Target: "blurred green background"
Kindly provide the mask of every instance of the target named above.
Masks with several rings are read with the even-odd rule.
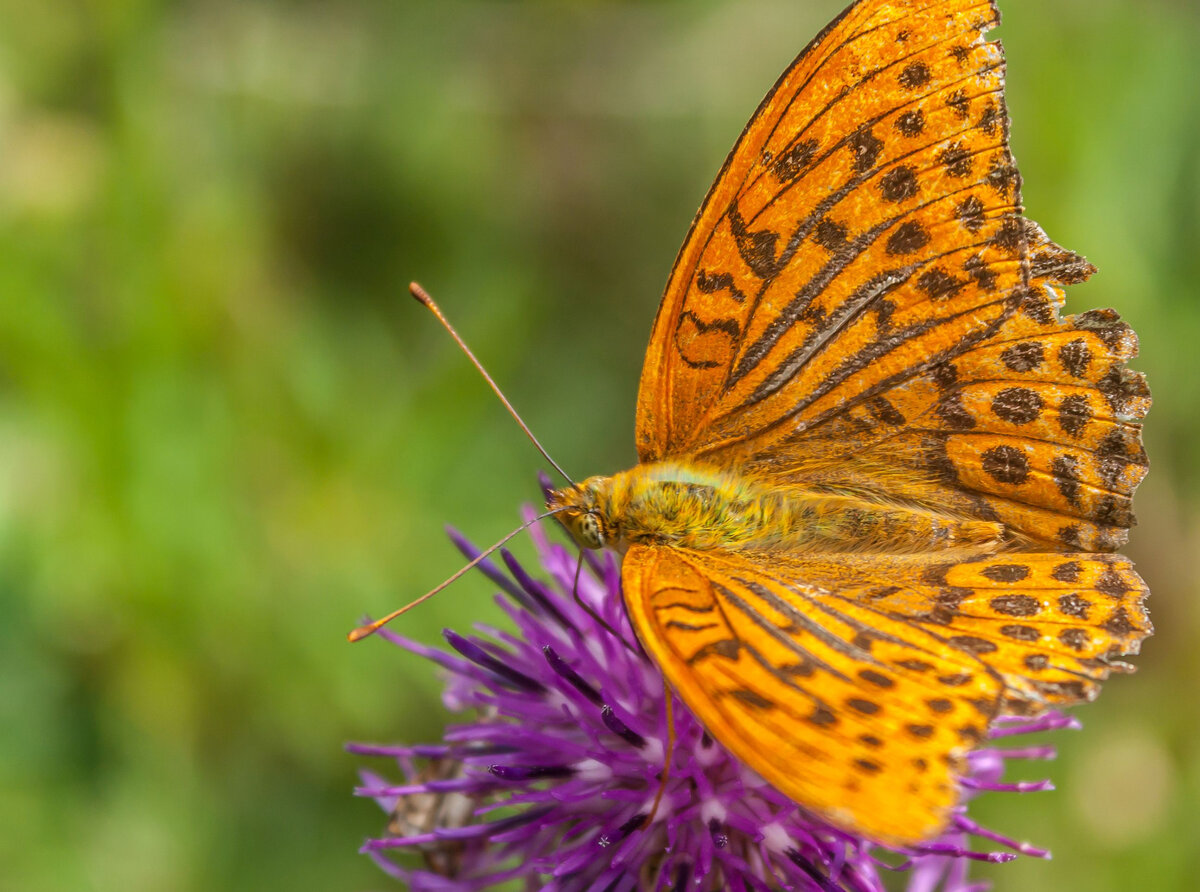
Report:
[[[432,668],[376,642],[350,647],[343,636],[364,612],[379,614],[430,587],[462,563],[441,533],[447,521],[488,542],[510,529],[542,463],[435,322],[404,295],[412,277],[429,287],[553,453],[575,475],[613,471],[632,463],[633,404],[644,344],[670,261],[711,178],[762,93],[842,1],[586,3],[0,0],[0,828],[0,887],[17,890],[359,890],[392,886],[355,848],[383,825],[380,812],[350,795],[359,761],[341,753],[343,741],[436,739],[442,718]],[[1156,627],[1135,676],[1114,679],[1099,702],[1080,711],[1085,733],[1059,735],[1058,793],[984,798],[976,809],[993,826],[1054,848],[1055,860],[979,870],[1005,890],[1194,890],[1200,873],[1200,744],[1197,556],[1200,552],[1200,301],[1200,76],[1194,54],[1200,15],[1193,0],[1009,0],[1003,3],[1014,141],[1030,213],[1059,241],[1088,255],[1102,272],[1070,295],[1071,310],[1113,305],[1137,327],[1156,400],[1145,437],[1155,468],[1139,494],[1140,526],[1129,549],[1153,589]],[[404,631],[433,642],[442,626],[496,617],[487,585],[469,579],[404,620]]]

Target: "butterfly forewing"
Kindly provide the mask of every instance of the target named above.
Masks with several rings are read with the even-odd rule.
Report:
[[[1123,366],[1137,351],[1133,333],[1109,311],[1059,319],[1060,285],[1082,281],[1093,269],[1021,216],[1019,175],[1009,150],[1001,50],[982,36],[998,19],[991,3],[858,3],[787,70],[747,127],[710,192],[676,263],[655,323],[638,397],[638,447],[642,462],[680,455],[781,481],[847,486],[1005,523],[1022,536],[1058,549],[1111,550],[1121,546],[1133,521],[1130,497],[1147,468],[1137,423],[1150,404],[1143,379]]]
[[[639,446],[642,459],[731,448],[752,436],[761,449],[791,421],[810,423],[843,401],[990,330],[1007,311],[1023,279],[1016,170],[1008,153],[1000,49],[983,41],[982,32],[996,20],[987,3],[859,4],[789,69],[747,128],[708,198],[674,270],[655,324],[639,397]]]

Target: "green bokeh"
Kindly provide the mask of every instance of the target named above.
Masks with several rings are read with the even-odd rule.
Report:
[[[633,400],[647,331],[672,257],[711,176],[762,93],[841,1],[608,3],[386,2],[0,0],[0,828],[0,887],[24,890],[384,889],[393,886],[354,850],[383,820],[370,803],[350,798],[357,762],[340,751],[346,739],[435,739],[442,720],[432,669],[375,641],[351,648],[342,637],[362,613],[380,613],[434,584],[461,564],[441,532],[446,521],[487,542],[512,528],[519,503],[536,498],[537,457],[433,320],[403,296],[410,277],[431,288],[556,457],[578,476],[631,464]],[[1071,310],[1113,305],[1137,327],[1156,400],[1145,437],[1155,468],[1139,495],[1140,526],[1129,549],[1153,589],[1156,626],[1136,677],[1115,679],[1098,703],[1081,710],[1085,733],[1059,735],[1058,793],[981,799],[977,811],[996,827],[1053,847],[1056,859],[988,869],[1001,890],[1192,890],[1200,873],[1197,558],[1200,547],[1200,301],[1200,68],[1194,61],[1200,14],[1191,0],[1013,0],[1003,3],[1014,141],[1030,212],[1057,240],[1088,255],[1102,273],[1070,294]],[[435,642],[441,626],[496,619],[488,585],[468,579],[403,621],[406,633]]]

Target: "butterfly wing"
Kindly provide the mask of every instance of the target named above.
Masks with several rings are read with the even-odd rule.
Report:
[[[977,0],[886,2],[857,2],[808,47],[783,75],[750,121],[710,190],[673,269],[653,330],[639,397],[638,446],[643,461],[710,448],[790,417],[801,383],[806,402],[827,405],[825,395],[850,378],[875,378],[991,329],[1008,309],[1005,298],[1025,283],[1016,245],[1024,239],[1017,212],[1017,173],[1006,143],[1001,50],[983,41],[982,32],[996,22],[995,9]],[[912,286],[935,267],[966,279],[948,300],[932,305]],[[881,326],[903,331],[915,315],[924,324],[922,353],[912,337],[881,343]]]
[[[1134,332],[1111,311],[1092,311],[1060,320],[1054,310],[1061,301],[1061,290],[1046,285],[1043,296],[1004,321],[995,335],[860,401],[847,396],[840,410],[813,426],[765,444],[746,439],[736,456],[718,456],[717,461],[739,463],[750,476],[832,488],[884,493],[892,498],[913,500],[951,514],[1000,521],[1046,550],[1113,551],[1125,543],[1133,522],[1132,495],[1149,468],[1139,424],[1151,402],[1143,376],[1124,367],[1138,347]]]
[[[1128,502],[1147,465],[1136,423],[1150,403],[1143,380],[1122,365],[1137,349],[1132,333],[1109,310],[1059,320],[1060,286],[1085,279],[1093,269],[1021,216],[1019,176],[1009,149],[1001,48],[982,36],[998,19],[990,2],[885,2],[866,0],[852,6],[788,68],[751,120],[712,186],[677,259],[653,328],[639,390],[637,443],[642,462],[674,456],[750,468],[766,478],[880,491],[879,480],[891,478],[888,494],[1004,522],[1035,540],[1060,548],[1109,550],[1120,545],[1132,520]]]
[[[886,558],[845,554],[792,557],[776,554],[698,552],[659,546],[634,546],[626,553],[621,573],[626,603],[640,639],[685,703],[721,743],[785,794],[834,823],[883,842],[903,844],[931,837],[944,829],[956,800],[963,755],[983,738],[991,717],[1018,704],[1022,712],[1090,697],[1098,680],[1122,666],[1115,657],[1134,650],[1150,628],[1141,603],[1146,588],[1125,561],[1082,555],[1009,555],[950,564],[925,554]]]

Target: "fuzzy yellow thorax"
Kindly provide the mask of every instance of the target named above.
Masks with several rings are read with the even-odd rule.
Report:
[[[1000,524],[960,519],[937,511],[873,500],[861,495],[818,490],[796,485],[769,485],[726,469],[714,469],[682,462],[660,462],[637,466],[614,475],[591,477],[579,484],[550,492],[547,505],[581,545],[592,548],[611,547],[623,552],[630,544],[663,545],[699,550],[911,552],[960,545],[995,544],[1004,536]]]

